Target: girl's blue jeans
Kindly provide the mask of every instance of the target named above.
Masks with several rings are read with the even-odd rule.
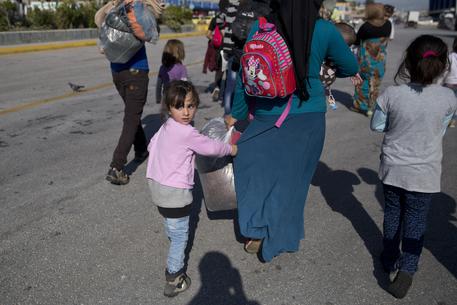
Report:
[[[384,233],[383,244],[384,248],[381,256],[381,260],[386,271],[390,271],[399,270],[414,274],[417,270],[419,259],[424,243],[424,235],[426,227],[427,216],[431,201],[432,193],[427,193],[413,192],[394,186],[383,184],[385,204],[384,213],[384,222],[383,227]]]
[[[189,230],[189,216],[179,218],[164,218],[165,231],[170,241],[170,246],[167,261],[167,269],[169,274],[174,274],[182,270],[184,266],[185,250],[187,245]]]

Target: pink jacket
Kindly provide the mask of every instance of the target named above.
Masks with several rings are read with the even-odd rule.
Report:
[[[147,178],[152,179],[163,185],[179,188],[191,189],[194,184],[195,153],[206,156],[223,156],[230,155],[231,151],[231,145],[211,139],[199,133],[193,126],[181,124],[170,118],[162,126],[151,140],[148,146],[149,156],[146,175]]]

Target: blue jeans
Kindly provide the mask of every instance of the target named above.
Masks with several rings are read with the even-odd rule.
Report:
[[[236,83],[236,80],[238,72],[236,71],[232,71],[232,66],[234,58],[235,57],[231,57],[228,61],[227,68],[227,74],[225,84],[223,103],[224,107],[224,115],[230,114],[231,113],[231,109],[233,97],[233,95]]]
[[[413,192],[389,185],[383,184],[385,203],[383,228],[384,232],[383,244],[384,248],[381,256],[381,260],[386,271],[392,271],[398,269],[413,274],[417,271],[419,259],[423,246],[426,227],[427,216],[431,201],[432,193],[427,193]],[[401,241],[401,252],[399,250]]]
[[[165,231],[170,241],[170,246],[167,261],[167,269],[170,274],[174,274],[181,270],[184,267],[185,251],[187,244],[188,237],[189,231],[189,216],[179,218],[164,218]]]

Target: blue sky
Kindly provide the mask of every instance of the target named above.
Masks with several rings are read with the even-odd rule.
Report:
[[[429,4],[429,0],[382,0],[376,2],[381,2],[385,4],[391,4],[395,6],[397,8],[403,10],[428,10]]]

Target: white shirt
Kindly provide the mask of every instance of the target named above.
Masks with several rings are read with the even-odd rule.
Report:
[[[452,51],[449,55],[449,59],[450,65],[449,70],[445,77],[444,81],[444,85],[445,84],[457,85],[457,53],[453,52]]]

